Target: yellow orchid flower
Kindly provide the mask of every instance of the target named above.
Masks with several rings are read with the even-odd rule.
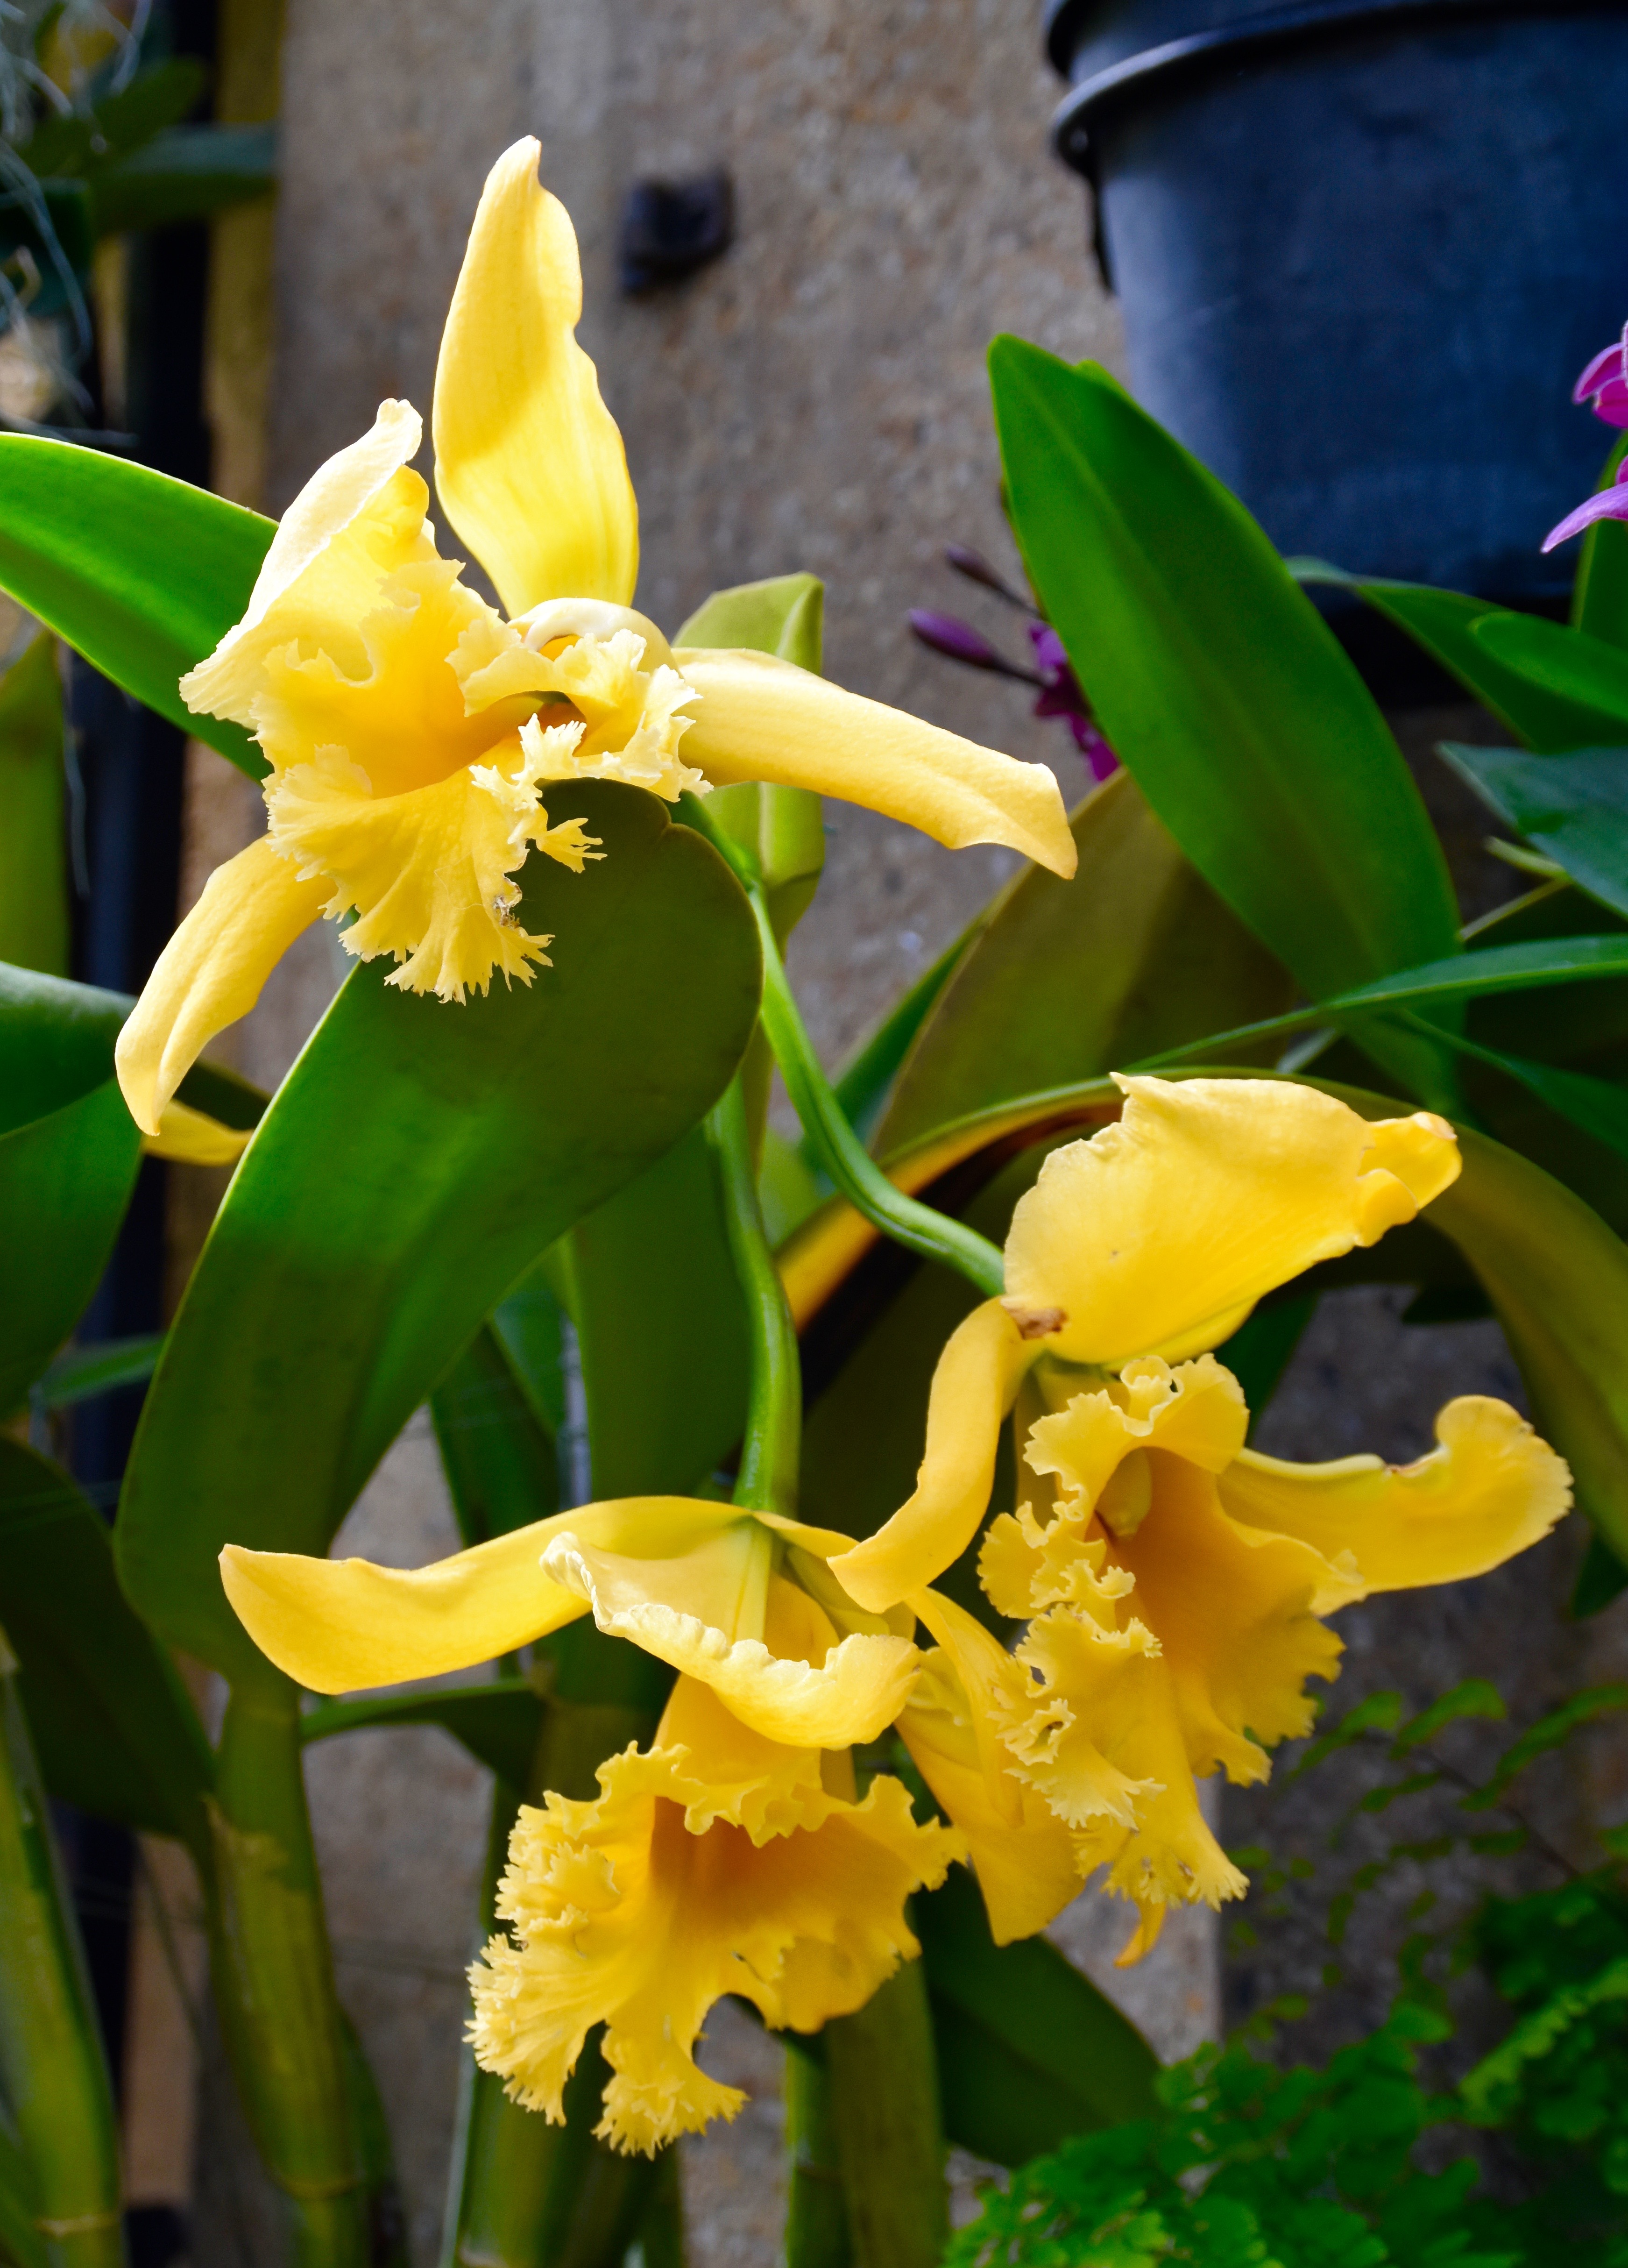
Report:
[[[697,1499],[654,1498],[612,1500],[568,1510],[416,1571],[229,1547],[221,1554],[222,1580],[232,1607],[260,1651],[301,1684],[322,1693],[371,1688],[472,1666],[524,1646],[590,1612],[601,1631],[631,1641],[715,1693],[734,1716],[768,1740],[800,1748],[842,1749],[875,1739],[905,1705],[920,1660],[908,1607],[876,1616],[856,1606],[828,1572],[827,1561],[852,1539],[764,1513]]]
[[[498,975],[528,983],[552,940],[524,927],[518,874],[532,849],[577,873],[599,850],[568,808],[573,782],[607,777],[666,797],[748,780],[798,784],[888,813],[951,847],[1000,842],[1068,876],[1076,854],[1053,777],[841,689],[787,661],[753,652],[671,649],[656,625],[633,609],[638,553],[636,510],[621,440],[575,333],[583,299],[577,247],[566,211],[538,182],[539,144],[525,139],[499,159],[485,186],[440,348],[433,412],[436,488],[450,526],[491,576],[506,613],[490,607],[436,551],[425,482],[407,467],[422,442],[421,419],[407,402],[385,401],[370,432],[319,468],[282,519],[242,619],[180,686],[188,706],[248,726],[268,760],[267,835],[216,871],[166,948],[118,1042],[118,1074],[134,1116],[149,1135],[187,1069],[212,1035],[249,1011],[273,965],[314,917],[354,916],[341,941],[353,956],[394,958],[391,983],[457,1002]],[[545,804],[564,791],[568,814],[552,821]]]
[[[1484,1573],[1542,1538],[1571,1505],[1567,1467],[1506,1403],[1468,1396],[1441,1411],[1434,1451],[1399,1469],[1367,1455],[1302,1468],[1250,1451],[1243,1389],[1206,1348],[1231,1333],[1264,1292],[1415,1215],[1459,1170],[1452,1129],[1428,1114],[1370,1124],[1327,1095],[1287,1082],[1127,1079],[1122,1122],[1053,1154],[1016,1211],[1006,1250],[1008,1295],[975,1311],[950,1340],[935,1377],[919,1490],[876,1536],[829,1562],[828,1574],[873,1611],[906,1600],[937,1638],[898,1728],[943,1811],[964,1832],[997,1939],[1040,1927],[1096,1870],[1140,1912],[1126,1962],[1148,1950],[1170,1904],[1236,1897],[1246,1886],[1203,1820],[1194,1780],[1220,1770],[1242,1785],[1266,1776],[1266,1747],[1310,1729],[1307,1679],[1335,1675],[1342,1646],[1324,1619],[1355,1598]],[[979,1555],[979,1578],[996,1611],[1028,1624],[1014,1653],[925,1585],[964,1550],[985,1517],[999,1425],[1015,1405],[1038,1499],[992,1523]]]
[[[737,2108],[744,2097],[700,2073],[691,2053],[708,2007],[724,1992],[745,1993],[771,2024],[810,2029],[862,2005],[898,1962],[920,1950],[905,1921],[904,1900],[966,1852],[956,1829],[915,1822],[903,1784],[882,1775],[858,1801],[849,1749],[880,1734],[909,1703],[919,1662],[910,1608],[876,1617],[854,1606],[828,1573],[826,1560],[850,1539],[769,1514],[686,1498],[641,1498],[581,1506],[415,1572],[227,1547],[220,1562],[228,1598],[258,1646],[287,1673],[317,1691],[342,1691],[464,1668],[530,1642],[587,1613],[681,1673],[650,1751],[630,1748],[599,1768],[600,1797],[522,1810],[498,1904],[515,1936],[495,1938],[472,1971],[476,2056],[524,2103],[559,2120],[562,2090],[590,2027],[603,2021],[612,2077],[599,2132],[622,2150],[652,2149]]]
[[[1436,1418],[1437,1448],[1400,1469],[1368,1455],[1300,1468],[1245,1448],[1248,1413],[1238,1381],[1208,1353],[1177,1366],[1148,1356],[1033,1423],[1023,1454],[1029,1467],[1056,1482],[1056,1509],[1044,1524],[1027,1504],[992,1523],[979,1561],[983,1587],[1000,1612],[1029,1621],[1015,1655],[1020,1675],[991,1691],[987,1714],[1014,1775],[1075,1833],[1082,1873],[1106,1865],[1105,1888],[1138,1905],[1141,1924],[1122,1959],[1134,1960],[1154,1942],[1168,1904],[1237,1896],[1245,1886],[1203,1821],[1193,1781],[1221,1769],[1239,1786],[1267,1777],[1266,1748],[1312,1728],[1306,1680],[1336,1676],[1342,1645],[1322,1618],[1359,1597],[1481,1574],[1543,1538],[1572,1504],[1566,1465],[1505,1403],[1474,1395],[1451,1401]]]
[[[621,2152],[649,2151],[740,2109],[745,2096],[700,2072],[692,2052],[709,2007],[727,1992],[750,1999],[768,2025],[807,2031],[862,2006],[892,1970],[920,1950],[905,1918],[905,1901],[915,1889],[936,1887],[964,1847],[953,1829],[915,1822],[903,1784],[878,1775],[859,1801],[848,1758],[776,1743],[745,1727],[701,1684],[680,1676],[649,1752],[630,1748],[598,1768],[599,1798],[578,1802],[550,1794],[545,1808],[522,1808],[497,1904],[514,1935],[493,1937],[470,1973],[475,2010],[470,2035],[480,2065],[505,2077],[516,2100],[561,2121],[563,2088],[593,2024],[605,2022],[604,2051],[612,2072],[598,2132]]]
[[[1222,1343],[1267,1292],[1408,1220],[1456,1178],[1461,1164],[1452,1128],[1432,1113],[1369,1123],[1334,1098],[1292,1081],[1187,1079],[1115,1075],[1126,1100],[1120,1121],[1052,1153],[1015,1211],[1005,1248],[1005,1296],[982,1303],[952,1334],[935,1373],[918,1490],[884,1528],[834,1562],[834,1572],[852,1598],[879,1612],[931,1582],[972,1540],[989,1501],[999,1432],[1024,1381],[1053,1374],[1113,1372],[1141,1354],[1177,1360]]]

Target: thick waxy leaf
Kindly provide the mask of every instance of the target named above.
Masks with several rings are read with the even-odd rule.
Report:
[[[1150,2114],[1155,2107],[1156,2057],[1133,2024],[1041,1936],[997,1949],[990,1937],[978,1890],[964,1869],[954,1868],[942,1889],[917,1897],[913,1911],[923,1948],[933,2013],[945,2132],[950,2141],[999,2163],[1013,2166],[1072,2135]]]
[[[101,1275],[128,1201],[139,1162],[140,1136],[112,1079],[112,1045],[128,1005],[120,997],[26,970],[0,968],[0,1414],[11,1410],[68,1336]]]
[[[1471,637],[1497,663],[1547,693],[1610,719],[1607,729],[1588,733],[1589,744],[1610,743],[1628,737],[1628,652],[1582,631],[1520,613],[1502,612],[1482,616],[1474,622]]]
[[[354,1701],[324,1702],[301,1716],[301,1738],[308,1743],[358,1729],[430,1724],[438,1726],[458,1742],[476,1760],[503,1780],[517,1797],[526,1792],[546,1705],[525,1678],[508,1675],[478,1686],[441,1688],[423,1692],[389,1693]]]
[[[1489,605],[1484,599],[1429,586],[1358,578],[1320,561],[1297,560],[1287,563],[1298,581],[1347,587],[1398,627],[1533,749],[1552,753],[1615,738],[1617,721],[1614,713],[1549,688],[1503,659],[1478,634],[1478,625],[1497,617],[1519,622],[1529,619]]]
[[[47,1410],[63,1408],[128,1386],[144,1383],[155,1368],[163,1344],[162,1334],[149,1334],[68,1349],[51,1363],[39,1381],[38,1398]]]
[[[1562,755],[1533,756],[1514,749],[1495,749],[1444,741],[1439,751],[1499,817],[1559,865],[1579,887],[1620,914],[1628,916],[1628,747],[1589,748]]]
[[[1031,866],[1003,891],[931,1011],[904,1068],[877,1139],[884,1151],[899,1148],[969,1111],[1047,1086],[1093,1077],[1192,1037],[1287,1007],[1294,990],[1287,974],[1207,885],[1149,809],[1133,778],[1122,772],[1089,796],[1071,821],[1081,859],[1073,882]]]
[[[587,1406],[592,1487],[597,1497],[692,1490],[736,1447],[744,1422],[749,1378],[745,1316],[726,1241],[715,1167],[700,1129],[575,1229],[555,1260],[555,1281],[576,1324]],[[708,810],[751,855],[763,878],[772,918],[781,943],[812,898],[824,859],[820,799],[804,791],[750,783],[708,795]],[[823,586],[813,576],[794,575],[715,593],[681,629],[678,644],[768,651],[817,672],[821,659]],[[770,1060],[759,1039],[747,1059],[745,1081],[756,1123],[766,1109]]]
[[[69,928],[63,722],[56,642],[44,633],[34,639],[0,681],[0,961],[60,975],[68,968]]]
[[[1444,859],[1405,763],[1354,669],[1247,511],[1098,368],[1074,369],[1031,345],[1001,337],[989,354],[996,418],[1016,531],[1030,576],[1106,733],[1158,815],[1206,880],[1316,998],[1458,950],[1457,919]],[[1437,1080],[1427,1042],[1384,1037],[1372,1042],[1423,1087]]]
[[[180,481],[106,454],[46,438],[0,434],[0,585],[115,683],[259,780],[268,768],[243,727],[187,711],[178,692],[179,679],[208,655],[242,614],[274,531],[273,522]]]
[[[1535,1421],[1572,1466],[1579,1504],[1619,1557],[1628,1561],[1628,1249],[1591,1208],[1535,1164],[1483,1136],[1461,1130],[1465,1171],[1428,1212],[1432,1224],[1458,1244],[1483,1284],[1528,1385]],[[1346,1096],[1367,1115],[1376,1115],[1370,1099]]]
[[[181,1837],[202,1855],[208,1843],[202,1800],[212,1776],[209,1752],[198,1718],[166,1655],[127,1602],[117,1584],[108,1528],[66,1474],[22,1445],[0,1436],[0,1622],[21,1664],[23,1696],[44,1775],[52,1793],[92,1813],[148,1831]]]
[[[340,992],[246,1150],[167,1339],[132,1456],[118,1533],[121,1572],[133,1599],[166,1636],[238,1678],[256,1676],[261,1662],[225,1603],[215,1562],[224,1543],[320,1554],[390,1440],[540,1252],[678,1141],[727,1084],[753,1027],[760,980],[754,924],[739,887],[715,852],[642,792],[594,781],[574,798],[606,855],[579,877],[540,860],[525,873],[529,917],[554,933],[553,962],[531,986],[453,1005],[396,991],[378,963],[357,969]]]
[[[1126,1068],[1150,1071],[1179,1057],[1228,1052],[1241,1045],[1282,1040],[1327,1023],[1368,1020],[1373,1010],[1415,1010],[1446,1001],[1570,985],[1628,975],[1628,936],[1577,936],[1562,939],[1493,946],[1424,967],[1397,971],[1394,976],[1325,998],[1312,1007],[1214,1035]]]
[[[502,1338],[490,1322],[484,1324],[429,1398],[432,1418],[463,1542],[470,1547],[551,1515],[559,1506],[558,1460],[554,1435],[539,1418]]]
[[[744,1427],[749,1384],[749,1350],[740,1293],[725,1239],[721,1197],[712,1156],[703,1134],[697,1129],[634,1182],[577,1226],[560,1255],[558,1280],[576,1329],[588,1412],[590,1467],[596,1498],[693,1491],[735,1447]]]
[[[1615,1151],[1583,1131],[1507,1070],[1507,1059],[1579,1073],[1616,1087],[1628,1080],[1628,978],[1588,984],[1484,997],[1471,1003],[1466,1027],[1470,1040],[1497,1053],[1503,1076],[1465,1059],[1465,1082],[1473,1108],[1484,1130],[1544,1167],[1591,1205],[1619,1235],[1628,1231],[1628,1184]],[[1473,951],[1498,943],[1573,937],[1615,927],[1628,934],[1628,926],[1569,884],[1545,885],[1476,924],[1467,939]]]

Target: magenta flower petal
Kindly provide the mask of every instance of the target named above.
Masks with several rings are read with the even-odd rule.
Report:
[[[1595,356],[1586,366],[1576,383],[1573,397],[1573,403],[1580,405],[1599,392],[1610,378],[1622,379],[1624,372],[1624,342],[1620,338]]]
[[[1619,429],[1628,428],[1628,382],[1619,377],[1608,380],[1595,395],[1591,405],[1595,415],[1608,424]]]
[[[1628,483],[1624,483],[1619,470],[1618,481],[1613,486],[1588,498],[1552,529],[1544,541],[1542,549],[1545,554],[1595,522],[1607,519],[1628,520]]]

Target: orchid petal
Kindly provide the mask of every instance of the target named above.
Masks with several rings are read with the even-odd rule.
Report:
[[[186,1074],[211,1038],[252,1010],[275,962],[321,910],[328,888],[321,880],[307,880],[262,837],[213,872],[197,902],[166,945],[115,1045],[115,1063],[120,1083],[133,1117],[149,1138],[163,1138],[163,1113]]]
[[[1593,524],[1607,519],[1628,519],[1628,488],[1621,484],[1620,473],[1617,482],[1586,499],[1549,532],[1541,548],[1545,554]]]
[[[1287,1080],[1116,1079],[1127,1099],[1119,1123],[1052,1152],[1016,1209],[1006,1246],[1007,1308],[1052,1352],[1072,1361],[1116,1367],[1144,1352],[1173,1359],[1221,1344],[1263,1295],[1317,1263],[1374,1242],[1442,1191],[1461,1170],[1456,1141],[1447,1122],[1423,1111],[1406,1118],[1368,1123],[1331,1096]]]
[[[715,786],[755,781],[808,788],[900,819],[951,849],[983,843],[1004,843],[1066,878],[1074,874],[1078,856],[1056,780],[1044,764],[1020,762],[844,689],[776,656],[743,650],[678,648],[673,660],[700,696],[684,752]]]
[[[471,1666],[509,1652],[581,1616],[587,1609],[584,1599],[545,1572],[542,1560],[552,1540],[565,1529],[613,1550],[668,1550],[702,1543],[742,1516],[731,1508],[680,1498],[615,1499],[565,1512],[414,1571],[228,1546],[222,1555],[222,1580],[231,1602],[253,1641],[281,1669],[313,1691],[338,1692],[379,1686]]]
[[[451,525],[488,571],[510,617],[555,597],[598,599],[625,607],[634,596],[638,561],[636,505],[620,435],[601,398],[594,365],[574,338],[582,307],[582,278],[576,237],[565,209],[538,181],[539,144],[527,137],[507,150],[488,176],[444,329],[436,373],[433,416],[436,487]]]
[[[947,1344],[935,1372],[929,1399],[925,1452],[915,1492],[876,1535],[829,1562],[832,1573],[860,1605],[878,1612],[922,1589],[957,1557],[977,1531],[991,1494],[1000,1426],[1012,1406],[1022,1378],[1041,1350],[1025,1339],[999,1301],[988,1301],[963,1321]]]
[[[1572,1505],[1571,1475],[1565,1462],[1512,1408],[1495,1399],[1470,1395],[1449,1402],[1436,1418],[1437,1447],[1408,1467],[1389,1467],[1374,1456],[1355,1456],[1323,1465],[1298,1466],[1244,1450],[1220,1481],[1221,1501],[1233,1521],[1301,1540],[1333,1562],[1348,1553],[1360,1579],[1360,1595],[1462,1580],[1490,1571],[1544,1536]]]

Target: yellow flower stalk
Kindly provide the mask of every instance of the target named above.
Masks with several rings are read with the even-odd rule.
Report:
[[[385,401],[370,432],[319,468],[280,522],[243,618],[180,686],[191,709],[244,724],[268,759],[267,834],[215,873],[162,956],[118,1042],[118,1074],[134,1116],[150,1136],[186,1071],[210,1037],[250,1009],[272,967],[312,919],[352,917],[341,941],[358,959],[392,958],[392,984],[457,1003],[498,976],[528,983],[553,939],[526,926],[521,872],[532,851],[577,873],[600,851],[568,806],[574,782],[610,777],[665,797],[747,780],[799,784],[906,820],[948,846],[1002,843],[1067,876],[1076,858],[1058,787],[1045,766],[1019,763],[759,652],[675,649],[633,605],[638,560],[636,506],[621,440],[575,333],[583,298],[577,247],[566,211],[538,182],[539,144],[526,139],[502,157],[487,180],[441,343],[433,410],[436,487],[451,530],[489,574],[504,611],[491,607],[437,551],[426,483],[408,465],[422,444],[422,420],[407,402]]]
[[[1149,1948],[1170,1904],[1238,1896],[1245,1886],[1204,1822],[1194,1782],[1221,1769],[1238,1785],[1265,1778],[1268,1746],[1310,1729],[1307,1679],[1335,1675],[1342,1646],[1324,1619],[1353,1599],[1483,1573],[1545,1535],[1572,1502],[1568,1469],[1511,1408],[1482,1396],[1455,1399],[1437,1417],[1437,1448],[1403,1469],[1365,1455],[1302,1468],[1250,1451],[1243,1390],[1211,1352],[1267,1291],[1415,1216],[1459,1171],[1453,1130],[1431,1114],[1369,1123],[1332,1098],[1287,1082],[1126,1079],[1121,1123],[1053,1153],[1016,1211],[1006,1250],[1008,1293],[974,1311],[949,1342],[934,1381],[919,1490],[877,1535],[831,1562],[829,1572],[873,1611],[909,1602],[937,1638],[899,1727],[942,1808],[966,1835],[998,1939],[1039,1926],[1096,1871],[1140,1914],[1125,1961]],[[987,1508],[999,1425],[1016,1405],[1035,1499],[992,1523],[979,1557],[981,1583],[995,1609],[1028,1625],[1013,1653],[925,1587],[966,1549]]]

